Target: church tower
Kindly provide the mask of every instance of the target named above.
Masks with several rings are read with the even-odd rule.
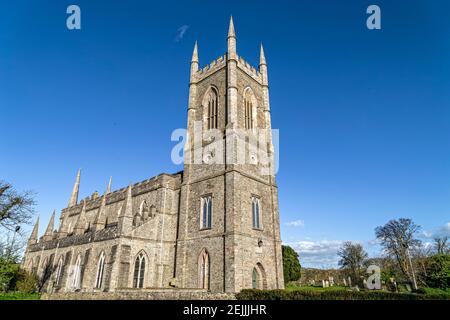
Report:
[[[188,110],[188,136],[185,148],[185,167],[180,197],[175,276],[177,286],[183,288],[202,288],[217,292],[237,292],[245,288],[275,289],[284,287],[282,262],[277,189],[274,170],[267,67],[264,51],[261,44],[259,68],[254,68],[237,54],[237,39],[234,24],[231,17],[227,40],[227,53],[203,68],[199,68],[199,46],[195,43],[191,62]]]

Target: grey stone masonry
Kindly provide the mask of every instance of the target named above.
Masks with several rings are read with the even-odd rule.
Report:
[[[199,62],[199,45],[195,44],[191,62],[187,122],[188,138],[185,147],[184,171],[174,174],[164,174],[112,192],[110,179],[106,192],[100,195],[96,192],[79,202],[78,198],[81,175],[78,171],[68,207],[61,211],[58,230],[54,230],[54,214],[43,237],[38,237],[38,220],[30,238],[23,263],[24,268],[44,279],[45,298],[132,299],[228,299],[244,288],[276,289],[284,288],[278,202],[278,192],[274,171],[264,171],[263,157],[273,158],[267,66],[264,51],[261,45],[259,67],[255,68],[238,55],[236,30],[231,18],[227,40],[227,52],[202,69]],[[242,146],[248,156],[242,163],[238,146]],[[263,140],[254,140],[262,132]]]

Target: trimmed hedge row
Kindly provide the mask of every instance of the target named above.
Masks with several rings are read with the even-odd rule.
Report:
[[[367,291],[363,292],[351,291],[312,291],[304,290],[298,291],[294,290],[290,291],[286,290],[265,290],[245,289],[236,295],[237,300],[450,300],[450,295],[442,294],[423,294],[401,293],[395,293],[383,291]]]

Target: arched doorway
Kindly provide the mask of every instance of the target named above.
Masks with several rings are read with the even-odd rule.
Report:
[[[263,290],[267,289],[267,285],[266,274],[264,268],[261,263],[257,263],[255,267],[253,268],[251,276],[252,276],[252,288],[255,289],[263,289]]]

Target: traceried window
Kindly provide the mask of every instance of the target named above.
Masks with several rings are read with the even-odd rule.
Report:
[[[201,253],[199,257],[199,288],[204,289],[209,289],[210,287],[210,261],[208,252],[207,252],[205,248]]]
[[[252,199],[252,225],[254,229],[261,229],[261,220],[260,199],[257,197],[253,196]]]
[[[79,289],[81,286],[81,255],[78,255],[76,262],[74,266],[72,280],[72,284],[71,282],[72,289]]]
[[[102,252],[99,259],[97,269],[96,280],[95,284],[95,288],[101,288],[103,283],[104,266],[105,262],[105,256],[104,252]]]
[[[211,229],[212,223],[212,196],[210,195],[208,196],[202,197],[201,202],[201,212],[200,219],[201,217],[200,225],[201,229]]]
[[[61,257],[58,262],[57,268],[56,271],[56,276],[55,281],[56,285],[59,285],[61,280],[62,274],[63,264],[64,262],[62,257]]]
[[[133,286],[135,288],[143,288],[145,271],[145,257],[143,253],[140,253],[137,257],[135,261],[134,271]]]
[[[244,100],[245,123],[245,129],[253,129],[254,127],[253,103],[252,100],[251,91],[247,89]]]
[[[218,126],[218,95],[215,89],[211,89],[209,92],[208,96],[207,105],[207,129],[216,129]]]

